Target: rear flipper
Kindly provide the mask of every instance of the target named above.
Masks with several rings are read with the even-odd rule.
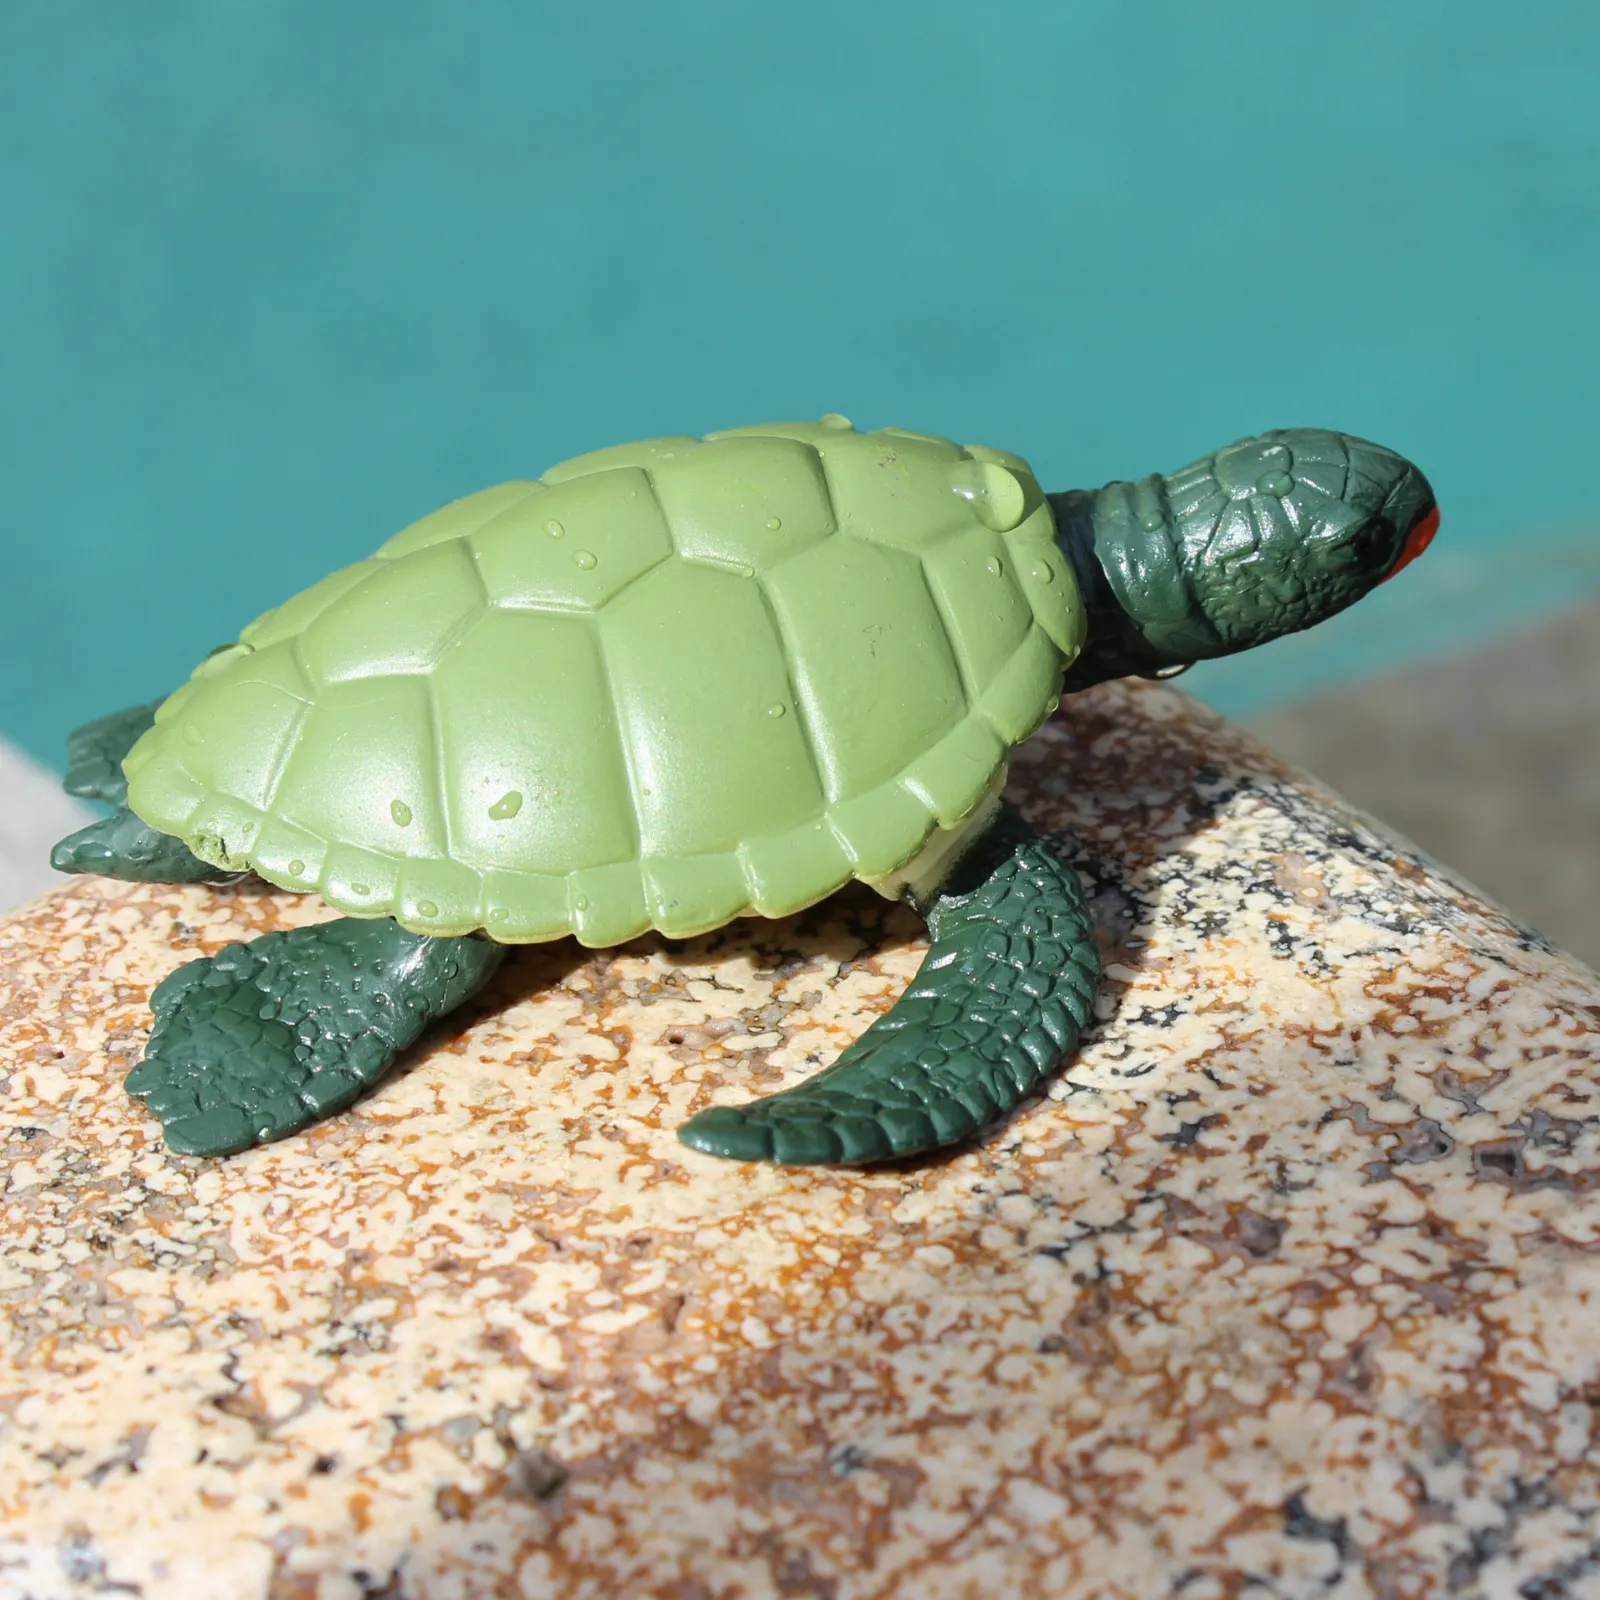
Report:
[[[789,1164],[859,1164],[924,1152],[953,1144],[1014,1108],[1071,1052],[1088,1020],[1100,965],[1093,927],[1076,874],[1008,808],[987,838],[962,860],[927,912],[931,945],[920,971],[899,1001],[827,1069],[794,1088],[744,1106],[719,1106],[700,1112],[679,1131],[684,1143],[712,1155]]]
[[[51,866],[61,873],[98,875],[133,882],[227,884],[245,875],[200,861],[179,839],[154,831],[126,807],[119,807],[111,816],[98,820],[62,839],[51,849]]]
[[[476,936],[438,938],[410,933],[390,919],[346,919],[261,937],[178,968],[150,997],[156,1022],[143,1059],[129,1074],[124,1085],[162,1119],[169,1150],[217,1157],[287,1135],[345,1107],[381,1077],[427,1025],[462,1003],[486,981],[504,958],[505,948]]]
[[[140,737],[153,725],[161,701],[115,712],[77,728],[67,737],[68,769],[62,785],[68,794],[84,798],[102,800],[116,808],[125,805],[128,790],[121,762]]]
[[[150,725],[161,702],[114,713],[78,728],[68,736],[68,771],[62,785],[68,794],[107,802],[115,811],[60,841],[52,850],[51,863],[56,871],[72,874],[92,874],[136,882],[228,884],[243,875],[202,862],[181,841],[152,829],[126,807],[127,785],[121,761]]]

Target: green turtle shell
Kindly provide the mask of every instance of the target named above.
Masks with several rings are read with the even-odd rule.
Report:
[[[453,502],[255,622],[171,697],[126,761],[131,809],[208,861],[320,896],[348,915],[389,915],[416,932],[453,935],[480,928],[504,943],[575,936],[600,947],[652,928],[685,937],[747,912],[781,916],[821,899],[850,878],[879,879],[913,859],[935,828],[958,825],[1002,775],[1009,748],[1050,713],[1084,632],[1078,587],[1055,547],[1052,514],[1026,463],[1011,454],[893,429],[864,434],[831,419],[621,445]]]

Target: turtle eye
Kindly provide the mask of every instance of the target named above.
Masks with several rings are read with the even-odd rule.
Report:
[[[1375,517],[1357,531],[1351,542],[1358,561],[1363,565],[1378,563],[1387,556],[1394,541],[1394,527],[1387,518],[1380,515]]]

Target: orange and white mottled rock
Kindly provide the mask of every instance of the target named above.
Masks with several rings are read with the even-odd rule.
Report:
[[[1108,966],[1098,1028],[1041,1099],[955,1156],[860,1172],[731,1166],[683,1149],[672,1132],[695,1108],[802,1077],[887,1007],[920,961],[918,924],[864,890],[778,923],[751,921],[681,945],[650,938],[598,955],[566,943],[521,951],[476,1004],[349,1113],[297,1138],[218,1163],[168,1156],[155,1121],[119,1087],[143,1043],[148,990],[179,963],[235,939],[328,914],[277,892],[74,883],[0,925],[0,1073],[5,1073],[0,1299],[0,1595],[323,1600],[520,1596],[1116,1597],[1554,1595],[1599,1593],[1600,982],[1170,689],[1112,686],[1072,702],[1016,759],[1010,792],[1036,824],[1061,830],[1092,889]]]

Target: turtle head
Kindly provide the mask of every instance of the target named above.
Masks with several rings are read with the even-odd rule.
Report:
[[[1311,626],[1355,602],[1423,552],[1439,525],[1433,493],[1420,471],[1387,448],[1323,429],[1277,430],[1236,443],[1173,474],[1051,496],[1060,543],[1080,579],[1090,622],[1085,651],[1067,672],[1067,691],[1124,674],[1167,675],[1195,661],[1227,655]]]

